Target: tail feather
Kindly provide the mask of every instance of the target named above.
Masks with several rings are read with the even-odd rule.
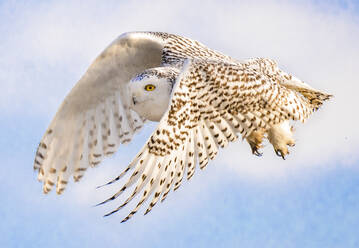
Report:
[[[333,95],[324,92],[313,88],[307,84],[297,78],[287,74],[289,76],[282,76],[287,79],[289,80],[284,80],[280,83],[287,88],[299,93],[309,102],[314,110],[316,110],[320,108],[323,104],[326,101],[333,97]],[[284,72],[281,73],[284,74]]]

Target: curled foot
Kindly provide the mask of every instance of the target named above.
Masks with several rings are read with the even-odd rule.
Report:
[[[288,147],[291,147],[295,145],[295,143],[293,137],[292,138],[293,132],[293,127],[291,127],[287,121],[286,121],[282,123],[271,127],[268,131],[268,139],[273,146],[274,149],[276,154],[284,159],[289,153]]]
[[[246,139],[250,146],[253,154],[259,157],[263,155],[262,154],[259,150],[261,147],[262,149],[262,142],[264,135],[264,131],[262,130],[258,131],[253,131]]]
[[[285,160],[285,156],[289,154],[290,153],[287,146],[293,147],[294,146],[296,145],[293,143],[288,143],[286,147],[285,145],[283,148],[277,148],[279,149],[274,148],[276,155],[283,158],[283,160]]]

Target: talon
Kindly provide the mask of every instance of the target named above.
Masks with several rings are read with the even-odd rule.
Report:
[[[252,154],[257,155],[255,156],[261,157],[263,153],[262,153],[258,150],[263,146],[259,145],[261,144],[249,143],[251,148]]]
[[[276,155],[283,158],[284,161],[285,159],[284,153],[280,150],[275,150]]]
[[[256,156],[260,157],[264,154],[262,152],[258,152],[260,151],[255,147],[251,147],[252,149],[252,154],[256,155]]]

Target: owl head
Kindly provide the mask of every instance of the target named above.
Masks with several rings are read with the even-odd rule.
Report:
[[[171,93],[179,73],[179,70],[175,68],[165,67],[158,67],[154,68],[148,69],[132,78],[129,85],[129,92],[132,99],[132,107],[139,115],[144,117],[149,120],[154,121],[159,121],[167,109],[170,101]]]

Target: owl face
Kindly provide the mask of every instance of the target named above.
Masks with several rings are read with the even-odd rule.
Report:
[[[149,120],[154,121],[160,121],[161,118],[166,111],[169,104],[173,83],[171,78],[167,77],[163,75],[160,76],[156,74],[150,73],[147,70],[146,73],[142,73],[133,78],[131,81],[129,89],[132,100],[132,107],[139,115],[144,117]]]

